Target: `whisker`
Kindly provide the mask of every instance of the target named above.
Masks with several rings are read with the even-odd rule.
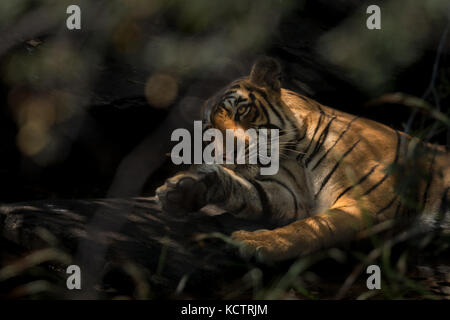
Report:
[[[298,154],[305,154],[307,153],[296,150],[285,148],[282,149],[280,148],[281,151],[287,151],[292,152]]]

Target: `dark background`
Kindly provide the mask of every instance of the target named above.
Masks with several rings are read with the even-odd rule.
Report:
[[[262,54],[278,58],[284,70],[283,87],[305,94],[331,107],[370,118],[403,130],[414,109],[402,103],[370,102],[386,93],[401,92],[420,98],[447,115],[450,89],[450,38],[447,34],[449,17],[447,1],[356,1],[351,0],[329,1],[312,0],[298,1],[149,1],[37,1],[17,0],[0,4],[0,202],[14,202],[41,199],[147,196],[171,174],[179,169],[170,163],[170,133],[177,127],[191,128],[193,120],[199,119],[202,102],[226,83],[249,72],[252,62]],[[420,112],[413,120],[410,132],[434,142],[449,145],[448,129],[437,127],[430,132],[434,122]],[[82,10],[81,30],[67,30],[65,10],[69,4],[78,4]],[[367,30],[365,10],[370,3],[381,6],[381,30]]]

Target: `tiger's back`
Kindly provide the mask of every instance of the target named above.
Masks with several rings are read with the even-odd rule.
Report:
[[[406,211],[410,211],[414,208],[407,208],[400,189],[405,188],[418,200],[414,205],[417,210],[423,212],[422,220],[431,227],[448,198],[448,189],[450,185],[450,157],[444,147],[425,144],[404,133],[377,122],[359,117],[324,106],[313,100],[289,90],[282,89],[282,98],[284,102],[298,118],[306,118],[314,126],[307,131],[310,139],[306,145],[300,145],[299,149],[307,153],[296,156],[312,181],[314,198],[317,204],[312,214],[318,214],[325,209],[338,204],[345,194],[353,193],[355,198],[370,211],[375,212],[378,220],[393,218]],[[418,172],[422,175],[417,181],[401,181]],[[398,172],[405,165],[412,171],[402,173]],[[342,206],[348,205],[348,199],[341,201]]]

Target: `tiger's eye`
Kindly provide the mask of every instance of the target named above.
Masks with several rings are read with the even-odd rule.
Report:
[[[243,105],[245,106],[241,106],[237,109],[237,113],[241,116],[245,116],[243,115],[247,114],[250,109],[251,108],[247,105]]]

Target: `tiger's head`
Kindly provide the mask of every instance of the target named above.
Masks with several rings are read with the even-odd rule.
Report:
[[[281,98],[281,69],[279,63],[274,59],[265,57],[256,61],[251,70],[250,75],[234,81],[205,103],[203,118],[204,129],[213,128],[218,129],[224,133],[228,129],[232,130],[263,129],[279,129],[279,149],[280,157],[295,157],[295,152],[288,152],[294,149],[295,141],[297,140],[299,130],[294,124],[292,112],[284,103]]]

